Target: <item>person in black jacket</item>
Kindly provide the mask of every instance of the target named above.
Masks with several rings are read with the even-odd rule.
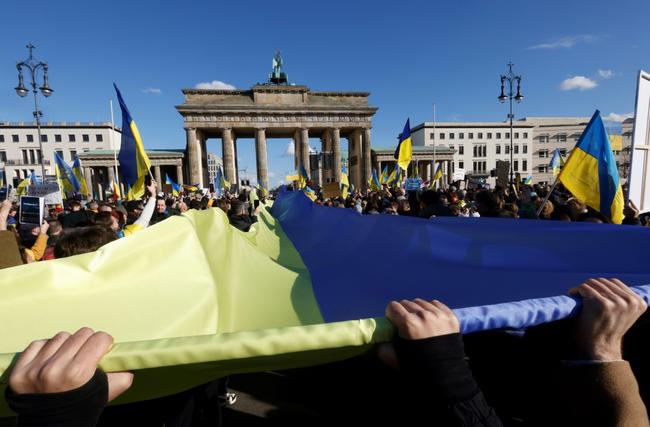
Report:
[[[231,203],[231,207],[229,213],[229,221],[232,226],[244,232],[248,232],[253,223],[257,222],[257,218],[254,211],[252,216],[248,214],[246,206],[243,201],[237,200],[233,200]]]

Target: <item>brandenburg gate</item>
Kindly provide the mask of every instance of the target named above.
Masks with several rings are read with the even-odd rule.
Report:
[[[237,153],[237,138],[255,138],[257,181],[265,188],[269,189],[267,148],[267,141],[273,138],[292,138],[294,142],[296,171],[302,164],[311,177],[309,137],[320,138],[323,155],[323,182],[340,182],[341,165],[340,138],[348,138],[350,182],[357,188],[365,187],[371,175],[371,118],[378,109],[368,105],[368,92],[315,92],[304,86],[287,84],[286,74],[280,71],[281,59],[278,54],[274,59],[274,68],[267,84],[256,84],[248,90],[183,89],[184,103],[175,107],[183,117],[187,138],[188,176],[191,184],[200,183],[203,187],[207,186],[208,178],[206,140],[210,138],[221,138],[225,179],[234,184],[238,182]]]

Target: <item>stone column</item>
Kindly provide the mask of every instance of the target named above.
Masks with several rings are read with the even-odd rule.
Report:
[[[235,182],[232,184],[235,184],[237,189],[239,189],[240,181],[239,175],[238,158],[238,153],[237,140],[236,135],[233,135],[234,154],[235,162]]]
[[[93,196],[94,191],[92,175],[92,171],[91,167],[83,167],[84,178],[86,181],[87,188],[90,193],[89,197],[92,198]]]
[[[363,185],[367,186],[372,174],[371,153],[371,146],[370,129],[363,129],[362,156],[363,160],[362,165],[362,181]]]
[[[224,128],[222,132],[222,147],[224,170],[225,179],[232,185],[237,183],[234,182],[236,178],[235,174],[235,170],[234,147],[232,136],[232,128]]]
[[[177,164],[176,167],[176,183],[180,185],[183,185],[184,181],[183,180],[183,173],[182,166],[181,164]]]
[[[307,174],[309,179],[311,179],[310,158],[310,154],[309,135],[307,127],[300,130],[301,134],[301,154],[303,165]]]
[[[268,175],[267,152],[267,146],[265,133],[265,129],[256,129],[256,154],[257,176],[257,180],[260,185],[265,189],[269,189]]]
[[[328,183],[332,181],[332,166],[331,162],[332,158],[331,139],[331,135],[330,130],[324,130],[321,136],[321,152],[323,153],[323,157],[321,167],[321,183]],[[328,162],[324,161],[327,157],[330,161]],[[325,167],[327,162],[327,169]]]
[[[453,176],[453,165],[451,160],[448,160],[447,163],[447,183],[448,187],[452,182]]]
[[[154,177],[156,181],[158,191],[161,191],[162,187],[161,170],[159,165],[155,165],[157,166],[154,166]],[[110,172],[109,175],[110,177]]]
[[[107,169],[109,182],[109,186],[112,190],[114,188],[113,185],[113,184],[115,181],[115,172],[113,167],[112,166],[108,166]]]
[[[340,129],[336,128],[332,130],[331,144],[332,148],[333,163],[332,167],[333,169],[332,178],[334,182],[341,183],[341,166],[340,143]]]
[[[300,131],[296,130],[293,135],[294,149],[295,166],[296,172],[298,172],[302,163],[302,155],[301,140]]]
[[[361,133],[360,129],[355,129],[350,135],[348,139],[348,159],[350,183],[357,189],[365,188],[367,186],[367,182],[363,183],[361,174],[362,168],[362,159],[360,154],[361,142]]]
[[[188,170],[188,176],[190,181],[190,185],[194,185],[202,181],[201,163],[200,144],[198,140],[197,141],[196,129],[192,128],[188,128],[186,131],[187,137]]]

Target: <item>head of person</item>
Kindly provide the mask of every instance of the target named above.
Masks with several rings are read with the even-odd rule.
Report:
[[[99,212],[110,212],[113,210],[112,206],[106,203],[104,203],[99,206]]]
[[[240,200],[233,200],[231,203],[230,211],[230,215],[236,216],[241,215],[247,215],[248,213],[245,204]]]
[[[188,207],[186,203],[184,202],[179,202],[178,205],[178,209],[180,213],[183,213],[188,211]]]
[[[49,223],[48,235],[51,236],[58,236],[62,232],[63,228],[61,224],[58,220],[50,220]]]
[[[81,208],[81,203],[77,200],[73,200],[69,203],[69,207],[72,212],[79,211]]]
[[[116,234],[108,228],[101,226],[91,226],[89,227],[80,227],[68,230],[61,235],[55,247],[54,253],[56,258],[62,258],[95,251],[104,245],[118,238]]]
[[[98,212],[97,211],[99,207],[99,204],[94,200],[93,200],[89,202],[88,207],[89,210],[94,212]]]
[[[94,224],[98,226],[102,226],[113,231],[119,231],[120,227],[119,221],[116,217],[112,215],[112,212],[108,212],[100,212],[95,216],[94,220]]]
[[[476,194],[476,201],[477,209],[478,213],[482,216],[497,216],[503,205],[502,200],[497,193],[487,190],[483,190]]]
[[[161,198],[158,198],[156,201],[156,206],[155,208],[156,212],[160,214],[165,213],[167,206],[165,200]]]
[[[189,202],[189,209],[201,210],[202,207],[201,202],[200,200],[194,199]]]
[[[552,202],[549,200],[544,203],[544,200],[540,199],[536,199],[535,202],[535,207],[538,211],[543,202],[544,206],[541,211],[539,217],[545,219],[551,219],[551,216],[554,210],[554,206]]]

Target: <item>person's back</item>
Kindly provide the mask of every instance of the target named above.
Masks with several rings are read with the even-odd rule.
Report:
[[[248,214],[246,206],[242,201],[238,200],[234,200],[231,204],[229,219],[230,224],[234,227],[242,231],[247,232],[250,228],[253,223],[256,222],[256,218],[251,218]]]
[[[86,226],[90,225],[91,221],[91,217],[89,213],[81,208],[81,204],[77,200],[70,202],[70,207],[71,211],[60,218],[59,220],[63,228],[72,228],[82,226]]]

